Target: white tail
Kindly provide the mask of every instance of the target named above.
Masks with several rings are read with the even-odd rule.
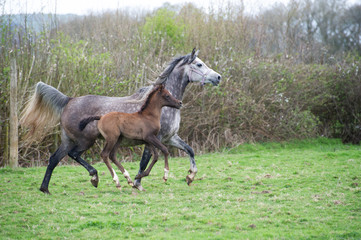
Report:
[[[20,123],[22,127],[26,127],[30,129],[28,133],[24,138],[25,142],[32,142],[38,140],[54,127],[59,121],[64,108],[67,104],[69,102],[70,98],[59,91],[53,87],[46,84],[42,82],[37,82],[34,93],[28,101],[26,105],[21,114]]]

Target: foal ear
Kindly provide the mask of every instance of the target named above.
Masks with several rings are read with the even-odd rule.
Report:
[[[153,87],[157,88],[158,91],[162,91],[164,88],[165,84],[157,84]]]

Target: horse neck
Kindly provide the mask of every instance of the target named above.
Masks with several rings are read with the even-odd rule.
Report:
[[[183,70],[176,71],[176,68],[168,77],[165,87],[173,96],[179,100],[182,100],[186,88],[189,82]]]
[[[159,100],[157,96],[153,96],[150,100],[149,104],[146,107],[142,112],[143,116],[144,115],[150,116],[154,118],[158,121],[160,121],[161,111],[163,106],[161,105]]]

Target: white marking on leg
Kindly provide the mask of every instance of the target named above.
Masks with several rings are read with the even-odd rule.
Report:
[[[126,169],[125,168],[123,173],[124,177],[128,179],[129,177],[130,179],[130,176]]]
[[[133,186],[133,181],[131,179],[129,174],[125,168],[123,174],[124,176],[127,180],[129,185],[132,186]]]
[[[116,184],[118,187],[120,184],[119,179],[117,175],[114,170],[115,169],[112,169],[113,175],[113,180]]]
[[[169,172],[170,171],[164,168],[164,179],[168,179]]]

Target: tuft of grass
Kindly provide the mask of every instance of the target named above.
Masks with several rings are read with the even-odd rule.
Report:
[[[140,238],[155,239],[240,239],[265,239],[269,238],[302,239],[360,239],[361,209],[361,146],[341,145],[340,140],[330,139],[313,139],[300,141],[243,145],[231,150],[231,154],[225,152],[197,156],[198,173],[193,184],[189,188],[185,181],[189,162],[188,158],[175,158],[170,160],[170,178],[165,185],[162,181],[163,161],[158,162],[149,177],[142,179],[147,192],[140,192],[129,187],[118,171],[123,187],[121,191],[117,190],[104,164],[96,164],[100,177],[100,183],[98,189],[91,187],[89,175],[84,168],[77,166],[60,166],[55,169],[50,184],[51,195],[45,195],[38,190],[45,172],[45,167],[34,168],[0,169],[0,194],[1,198],[0,233],[2,239],[84,239],[89,238],[112,239],[136,239]],[[128,163],[123,164],[133,177],[137,173],[138,163]]]

